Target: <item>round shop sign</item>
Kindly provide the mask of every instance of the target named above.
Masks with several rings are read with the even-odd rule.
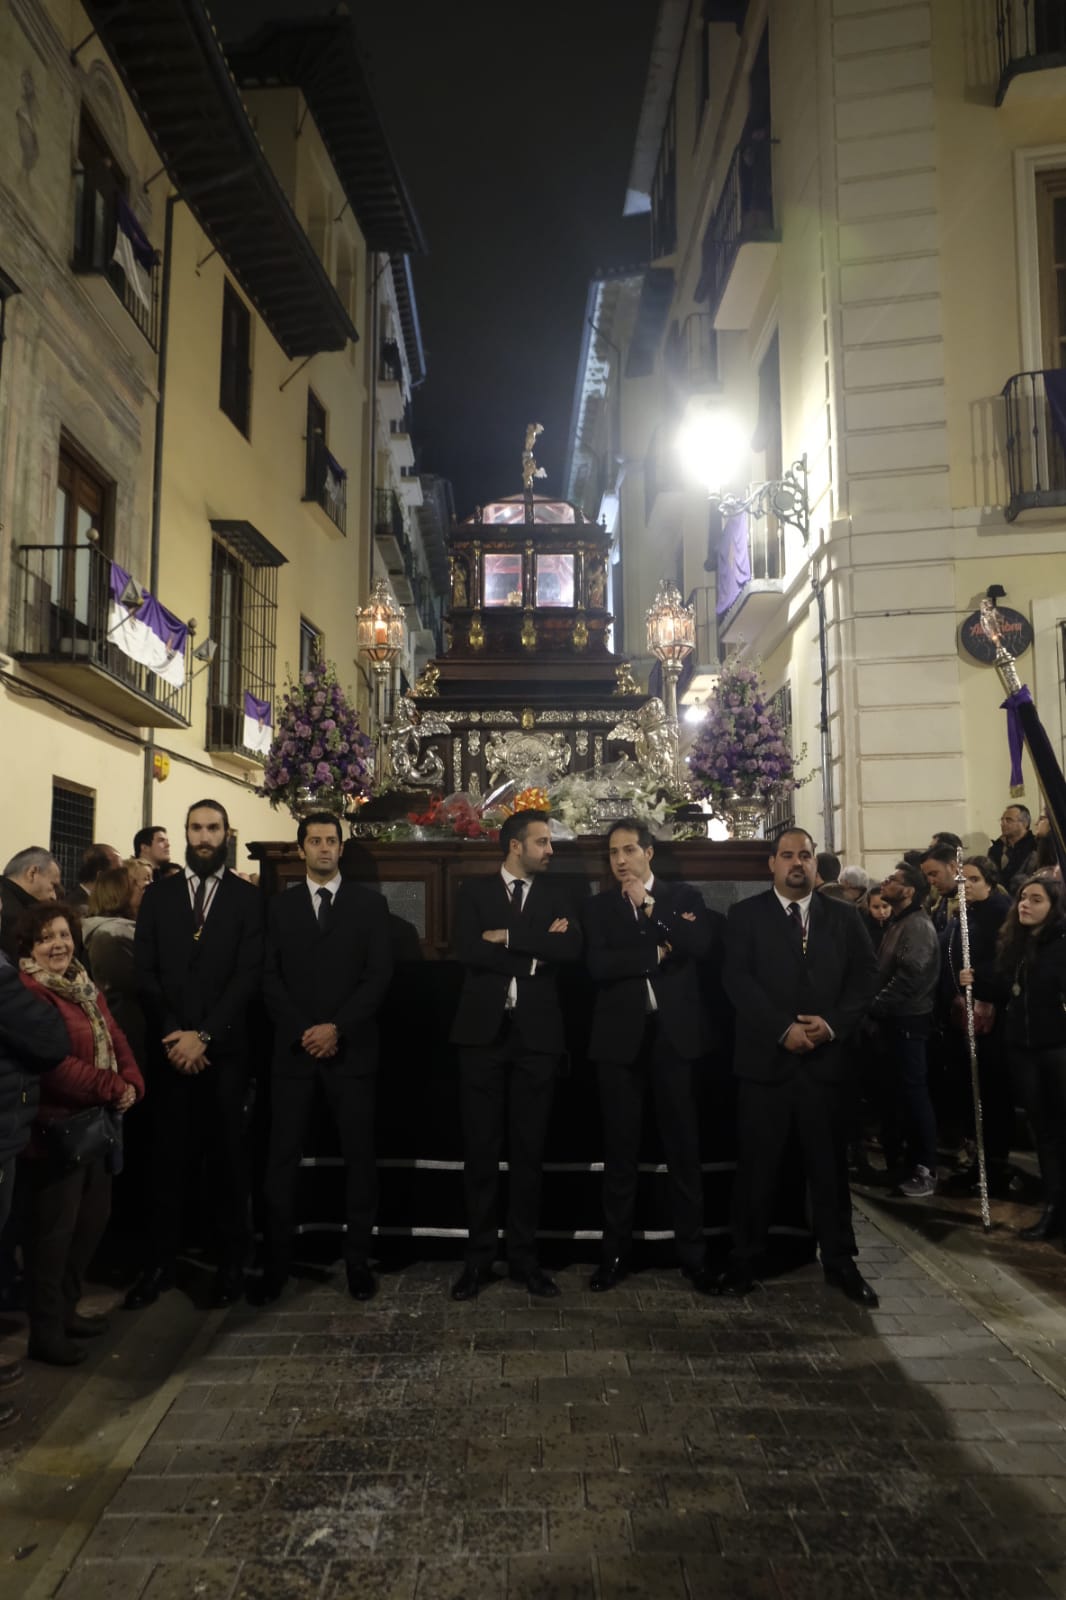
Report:
[[[1001,606],[997,608],[1003,644],[1011,656],[1017,658],[1030,648],[1033,641],[1033,629],[1027,617],[1015,610]],[[980,612],[974,612],[962,623],[959,633],[960,648],[971,658],[981,664],[992,665],[995,659],[995,646],[982,629]]]

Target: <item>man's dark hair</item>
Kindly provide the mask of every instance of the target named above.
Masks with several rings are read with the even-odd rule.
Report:
[[[61,902],[45,902],[35,901],[21,912],[15,929],[16,950],[19,958],[31,956],[33,946],[41,937],[44,929],[57,919],[62,918],[68,922],[75,943],[75,957],[79,953],[81,946],[81,922],[77,911],[68,904]]]
[[[818,874],[825,884],[834,883],[839,879],[842,864],[839,857],[829,851],[817,852],[816,860]]]
[[[1031,813],[1027,807],[1017,802],[1011,802],[1003,810],[1013,810],[1018,812],[1027,830],[1031,828]]]
[[[312,826],[321,827],[331,823],[336,829],[338,841],[343,843],[343,837],[340,822],[336,815],[327,810],[321,810],[301,817],[298,824],[297,835],[297,846],[302,849],[308,832]]]
[[[925,859],[926,851],[915,849],[910,849],[903,852],[903,863],[916,868],[920,868],[921,861]]]
[[[630,817],[617,820],[610,825],[606,837],[607,846],[609,850],[612,837],[617,831],[627,831],[636,833],[641,850],[646,850],[654,846],[654,837],[647,825],[635,818]]]
[[[912,906],[923,906],[928,898],[929,888],[927,881],[917,865],[906,860],[897,863],[895,871],[900,873],[905,885],[911,887],[914,891]]]
[[[500,830],[499,839],[502,853],[506,858],[512,840],[523,842],[530,825],[534,823],[549,823],[548,814],[542,811],[529,809],[515,812],[505,820]]]
[[[815,849],[815,842],[812,835],[805,828],[794,826],[783,829],[770,843],[770,852],[771,858],[776,857],[780,843],[786,837],[798,835],[806,837],[813,853]]]
[[[922,862],[931,860],[939,863],[953,865],[957,864],[957,855],[956,850],[945,844],[940,844],[926,851],[922,857]]]
[[[112,854],[108,847],[100,843],[93,843],[83,854],[79,865],[78,880],[82,885],[89,885],[95,882],[102,872],[109,870],[112,865]]]
[[[138,858],[143,847],[151,847],[157,834],[167,832],[166,828],[160,825],[154,825],[142,828],[135,833],[133,840],[133,855]]]
[[[209,809],[214,811],[222,817],[225,831],[228,837],[230,830],[228,814],[225,807],[216,800],[208,798],[197,801],[188,807],[185,820],[185,829],[187,834],[189,819],[193,811],[199,809]]]
[[[933,834],[930,847],[931,850],[940,846],[948,846],[955,850],[961,847],[963,842],[960,836],[954,833],[945,831],[938,831]]]

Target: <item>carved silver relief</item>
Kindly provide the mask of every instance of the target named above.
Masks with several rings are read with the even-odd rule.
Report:
[[[399,697],[388,733],[388,752],[390,768],[396,783],[403,788],[437,787],[444,782],[444,764],[435,748],[423,749],[423,739],[450,734],[448,724],[434,712],[420,713],[409,697]]]
[[[576,733],[576,748],[577,754],[583,757],[587,755],[589,746],[589,735],[587,730],[583,728]]]
[[[456,736],[452,738],[452,787],[455,792],[462,791],[462,742],[460,737]]]
[[[466,741],[468,754],[475,758],[479,753],[481,748],[481,735],[479,730],[472,729],[467,734]]]
[[[497,710],[481,713],[480,720],[486,726],[492,725],[517,726],[520,718],[513,712],[508,710]]]
[[[604,739],[602,735],[596,735],[594,738],[594,765],[598,767],[602,766],[604,754]]]
[[[536,774],[546,775],[549,782],[559,778],[569,769],[572,753],[571,746],[561,733],[520,731],[510,733],[492,734],[486,742],[485,755],[490,781],[494,786],[507,778],[521,783]]]

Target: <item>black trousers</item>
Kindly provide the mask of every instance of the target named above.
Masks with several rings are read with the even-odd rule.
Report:
[[[1011,1047],[1010,1058],[1020,1098],[1030,1125],[1036,1147],[1046,1203],[1057,1205],[1066,1203],[1066,1045],[1042,1050],[1029,1050]]]
[[[509,1174],[506,1240],[507,1262],[514,1273],[525,1274],[537,1264],[536,1234],[540,1208],[544,1143],[553,1100],[558,1056],[530,1050],[509,1018],[505,1016],[498,1039],[486,1047],[460,1047],[461,1108],[464,1156],[464,1184],[468,1227],[467,1264],[487,1269],[496,1258],[498,1246],[497,1203],[499,1169],[506,1131]]]
[[[841,1192],[841,1151],[845,1137],[846,1098],[842,1084],[816,1081],[799,1066],[790,1078],[778,1084],[740,1079],[738,1086],[738,1162],[732,1202],[733,1257],[747,1263],[765,1251],[784,1149],[793,1125],[798,1132],[811,1200],[815,1232],[824,1265],[835,1265],[851,1258],[854,1240],[850,1228],[850,1208]]]
[[[683,1265],[698,1270],[705,1258],[703,1186],[698,1137],[698,1115],[693,1083],[694,1061],[680,1057],[668,1043],[655,1013],[648,1017],[637,1057],[631,1062],[599,1061],[597,1071],[605,1154],[602,1199],[604,1220],[603,1255],[607,1260],[628,1255],[632,1239],[644,1105],[650,1079],[658,1129],[667,1165],[677,1256]]]
[[[210,1213],[220,1267],[244,1266],[250,1241],[246,1114],[248,1086],[247,1064],[243,1058],[215,1056],[201,1074],[184,1075],[156,1056],[149,1065],[146,1100],[152,1116],[150,1195],[150,1249],[153,1261],[172,1262],[180,1247],[184,1196],[188,1179],[201,1157],[206,1157]]]
[[[369,1254],[378,1198],[374,1129],[376,1077],[373,1073],[356,1076],[339,1070],[330,1061],[314,1062],[301,1076],[275,1074],[272,1080],[271,1117],[268,1156],[263,1188],[265,1238],[268,1263],[277,1270],[287,1271],[290,1260],[295,1186],[305,1138],[316,1095],[316,1086],[320,1083],[337,1129],[346,1169],[344,1254],[347,1263],[365,1265]]]
[[[61,1338],[82,1294],[84,1275],[100,1242],[110,1214],[111,1178],[102,1159],[70,1170],[55,1166],[46,1158],[24,1160],[21,1170],[30,1195],[24,1248],[31,1339]]]

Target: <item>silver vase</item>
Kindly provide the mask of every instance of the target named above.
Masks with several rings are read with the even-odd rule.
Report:
[[[764,799],[757,795],[743,795],[733,790],[721,803],[721,808],[730,830],[730,838],[740,841],[749,841],[758,838],[760,826],[766,816],[767,806]]]

